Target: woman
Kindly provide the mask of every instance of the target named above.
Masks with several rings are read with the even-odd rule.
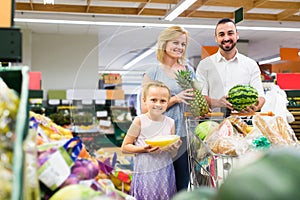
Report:
[[[190,93],[192,89],[183,90],[177,83],[175,79],[176,72],[179,70],[190,70],[194,73],[193,68],[188,66],[184,63],[185,61],[186,48],[189,40],[189,35],[186,30],[179,26],[172,26],[163,30],[158,37],[156,54],[159,62],[156,66],[151,67],[145,72],[143,80],[143,85],[149,81],[156,80],[163,82],[171,89],[171,96],[165,115],[174,119],[176,127],[176,134],[181,137],[182,144],[178,152],[177,156],[173,159],[173,163],[175,171],[176,184],[177,192],[183,189],[187,189],[189,183],[189,179],[188,156],[186,146],[186,133],[184,116],[184,112],[187,111],[186,105],[188,100],[192,100],[194,96]],[[147,111],[145,106],[142,103],[142,112],[144,113]]]

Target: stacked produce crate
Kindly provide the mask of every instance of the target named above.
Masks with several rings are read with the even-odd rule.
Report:
[[[122,77],[120,74],[116,73],[102,73],[104,74],[100,74],[99,85],[99,89],[106,89],[106,98],[107,100],[124,99],[125,97],[124,92],[122,89]]]

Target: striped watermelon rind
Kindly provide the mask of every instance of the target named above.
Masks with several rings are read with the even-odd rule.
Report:
[[[238,111],[242,111],[244,109],[248,106],[254,105],[257,104],[258,100],[258,93],[256,89],[250,85],[243,85],[239,84],[237,85],[236,85],[229,90],[228,95],[229,96],[228,100],[232,105],[234,109]]]

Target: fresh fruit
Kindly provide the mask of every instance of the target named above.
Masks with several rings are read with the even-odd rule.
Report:
[[[219,126],[219,123],[216,122],[211,120],[207,120],[207,121],[202,122],[196,126],[195,131],[195,132],[201,140],[204,140],[206,136],[217,130]]]
[[[201,115],[207,114],[209,110],[209,106],[206,100],[202,94],[201,93],[201,89],[198,85],[198,82],[192,78],[192,74],[191,71],[185,70],[178,70],[178,71],[176,74],[176,78],[177,84],[184,90],[193,88],[194,89],[193,94],[194,92],[194,100],[190,101],[189,102],[190,106],[189,107],[190,111],[194,117],[203,116]]]
[[[153,146],[151,147],[157,147],[155,146],[161,147],[165,147],[170,145],[176,142],[180,139],[180,136],[174,135],[165,135],[161,136],[158,136],[148,139],[145,140],[146,144]]]
[[[258,100],[258,94],[257,90],[253,87],[249,85],[243,85],[239,84],[237,85],[236,85],[229,90],[228,95],[229,96],[228,100],[232,105],[235,110],[240,111],[241,111],[247,107],[253,105],[257,104]]]

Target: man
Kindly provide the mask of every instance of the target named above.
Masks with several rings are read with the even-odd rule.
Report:
[[[196,71],[197,78],[203,86],[202,94],[206,97],[212,111],[220,111],[220,108],[227,108],[224,110],[231,110],[225,114],[229,114],[234,109],[231,103],[227,101],[228,95],[228,91],[234,86],[238,84],[249,84],[258,90],[258,103],[255,105],[249,106],[241,112],[247,112],[251,113],[260,110],[265,101],[259,66],[257,64],[254,60],[239,53],[236,47],[236,44],[239,37],[235,24],[231,19],[224,18],[217,23],[215,31],[215,39],[219,46],[218,52],[200,61]]]

